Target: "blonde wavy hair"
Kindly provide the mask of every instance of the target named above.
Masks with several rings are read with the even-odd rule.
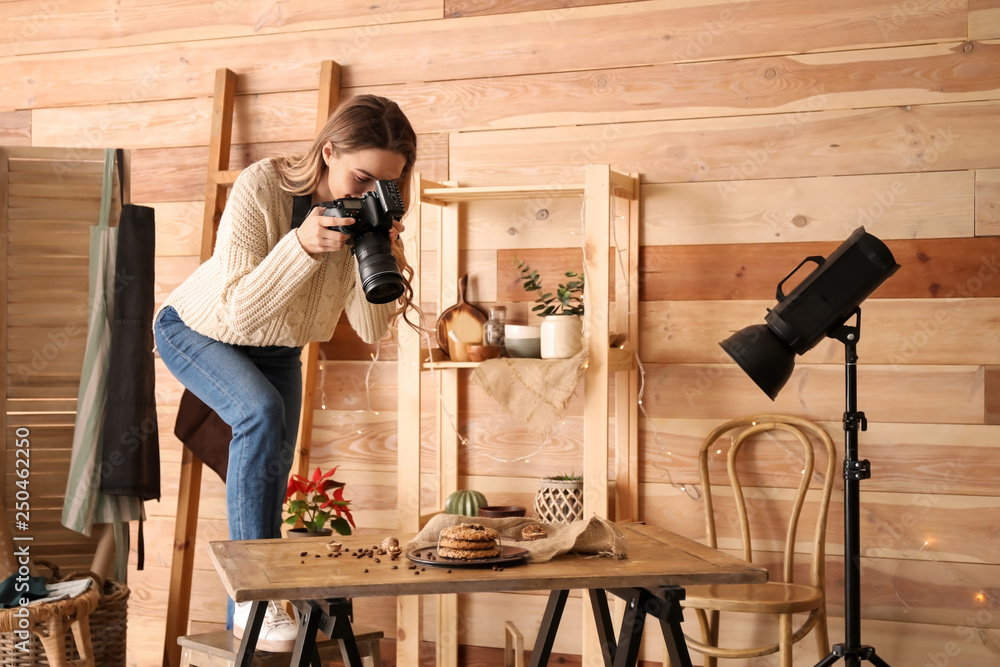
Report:
[[[274,160],[282,189],[294,195],[305,195],[315,192],[327,168],[323,156],[323,147],[329,142],[332,146],[335,156],[367,149],[382,149],[402,155],[405,159],[405,165],[397,182],[404,200],[409,202],[409,177],[416,159],[417,137],[407,117],[394,101],[375,95],[359,95],[341,104],[319,132],[306,154],[300,157],[281,157]],[[391,250],[399,265],[405,284],[404,294],[400,297],[401,305],[394,313],[394,317],[401,317],[413,328],[419,330],[421,326],[409,319],[408,313],[414,310],[420,323],[420,310],[412,288],[413,268],[406,259],[401,241],[397,239]]]

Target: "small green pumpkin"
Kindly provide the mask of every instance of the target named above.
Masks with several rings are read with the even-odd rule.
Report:
[[[480,507],[488,506],[488,502],[482,493],[474,490],[460,490],[454,492],[447,497],[445,504],[445,513],[450,514],[461,515],[474,517],[478,517]]]

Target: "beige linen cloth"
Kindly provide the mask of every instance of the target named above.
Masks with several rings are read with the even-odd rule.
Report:
[[[511,518],[492,518],[474,517],[446,514],[439,514],[434,516],[420,532],[406,546],[406,550],[436,546],[441,530],[464,523],[477,524],[494,529],[499,533],[503,544],[523,548],[531,553],[531,562],[545,562],[561,554],[570,553],[625,559],[628,554],[628,541],[624,534],[610,521],[597,516],[567,524],[545,525],[548,535],[545,539],[512,542],[521,539],[521,530],[526,526],[540,523],[536,519],[519,517]]]
[[[550,360],[511,358],[500,358],[483,361],[473,372],[473,379],[514,418],[538,436],[547,439],[558,429],[585,366],[587,357],[587,348],[585,343],[583,351],[571,358]]]

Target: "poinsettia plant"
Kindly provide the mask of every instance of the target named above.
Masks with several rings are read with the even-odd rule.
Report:
[[[349,507],[350,501],[343,497],[345,483],[334,481],[335,466],[324,474],[318,466],[310,479],[296,474],[292,475],[289,479],[285,500],[287,517],[283,522],[294,526],[300,521],[309,532],[320,532],[328,525],[340,535],[350,535],[352,527],[356,527]]]

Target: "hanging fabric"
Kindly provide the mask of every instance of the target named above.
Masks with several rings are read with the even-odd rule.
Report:
[[[154,343],[151,324],[153,317],[155,277],[155,232],[154,209],[125,202],[126,179],[123,149],[116,150],[121,201],[121,211],[118,228],[110,341],[112,352],[108,367],[107,401],[103,419],[101,457],[101,493],[110,496],[134,497],[141,501],[160,498],[160,463],[155,391]],[[138,570],[144,567],[143,525],[140,517],[138,533]]]
[[[127,579],[128,535],[125,523],[143,517],[143,504],[138,498],[122,496],[108,496],[101,494],[101,431],[106,403],[115,273],[114,266],[117,243],[117,229],[109,226],[114,175],[114,150],[108,149],[105,153],[103,184],[99,222],[91,229],[90,248],[88,330],[79,389],[71,458],[62,517],[62,525],[90,537],[94,523],[112,523],[116,545],[116,579],[124,583]]]
[[[154,210],[150,207],[125,204],[123,195],[119,224],[114,279],[115,288],[110,339],[112,353],[109,363],[107,403],[103,420],[101,492],[108,495],[133,496],[145,500],[160,499],[160,471],[158,429],[155,395],[154,341],[152,331],[154,282],[155,240]],[[124,192],[123,150],[117,152],[120,189]]]

